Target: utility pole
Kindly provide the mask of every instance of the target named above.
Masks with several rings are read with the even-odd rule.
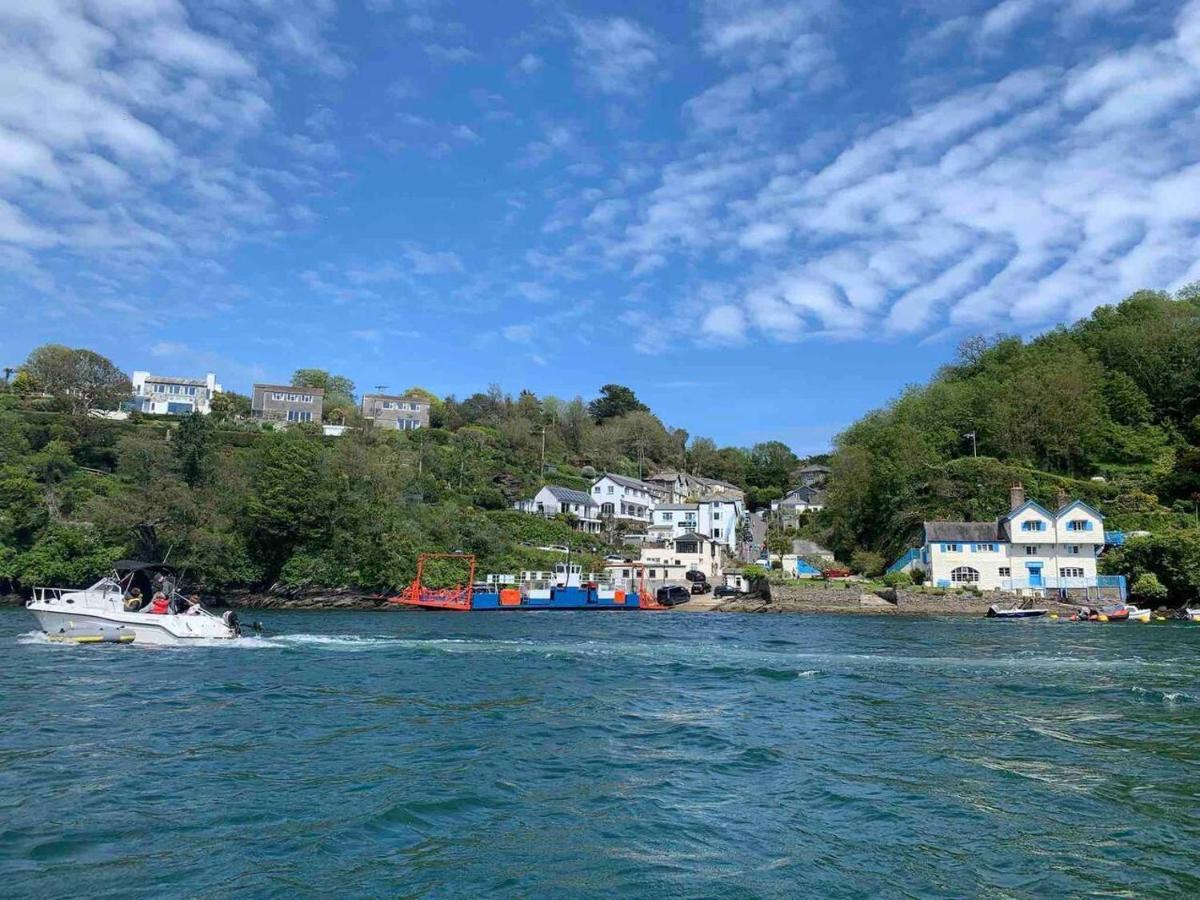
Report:
[[[540,434],[541,440],[541,466],[539,472],[539,481],[545,477],[545,470],[546,436],[547,426],[543,424],[534,429],[534,434]]]
[[[970,438],[972,442],[973,454],[972,452],[973,457],[977,457],[977,435],[975,431],[963,435],[963,438]]]

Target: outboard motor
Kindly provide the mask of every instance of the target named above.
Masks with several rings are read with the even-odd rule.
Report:
[[[233,632],[235,636],[241,636],[241,627],[236,612],[229,610],[222,615],[222,620],[227,627]]]

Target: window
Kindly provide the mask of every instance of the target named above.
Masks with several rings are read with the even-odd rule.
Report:
[[[1011,577],[1011,567],[1000,567],[998,570],[999,577],[1003,578],[1007,578]]]
[[[608,485],[607,489],[607,493],[611,495],[612,494],[614,493],[614,486],[612,485]]]
[[[273,392],[272,398],[277,401],[282,401],[284,398],[284,394],[281,392]]]
[[[1037,546],[1027,545],[1024,547],[1026,556],[1033,556],[1037,554]]]
[[[961,545],[956,543],[946,543],[941,545],[942,552],[955,553],[961,552]]]
[[[1027,520],[1022,523],[1022,530],[1030,532],[1040,532],[1045,530],[1045,522],[1038,520]]]
[[[1077,567],[1064,567],[1060,569],[1060,577],[1065,578],[1084,578],[1084,569]]]
[[[1068,545],[1068,553],[1072,555],[1080,555],[1080,545]]]
[[[292,422],[312,422],[312,415],[311,411],[287,410],[287,421]]]
[[[977,569],[965,566],[962,566],[954,569],[951,573],[951,582],[957,584],[979,583],[980,575]]]
[[[978,544],[977,547],[978,552],[996,552],[996,545],[991,543],[984,543],[982,544]]]
[[[720,512],[714,511],[712,515],[713,520],[719,520],[721,516]]]
[[[1083,531],[1088,531],[1092,530],[1093,525],[1092,521],[1081,519],[1069,521],[1067,527],[1068,531],[1074,531],[1078,532]]]
[[[673,522],[673,513],[669,512],[663,512],[663,518],[664,522]]]

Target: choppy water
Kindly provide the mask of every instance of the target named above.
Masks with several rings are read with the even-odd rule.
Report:
[[[432,895],[722,897],[1200,895],[1200,627],[1171,624],[1108,626],[925,619],[566,613],[484,614],[264,614],[277,636],[210,648],[63,647],[36,640],[23,610],[0,611],[0,895],[12,896]]]

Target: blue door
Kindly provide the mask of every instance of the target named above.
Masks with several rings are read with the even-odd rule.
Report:
[[[1042,564],[1027,564],[1029,586],[1032,588],[1039,588],[1043,586],[1042,575]]]

